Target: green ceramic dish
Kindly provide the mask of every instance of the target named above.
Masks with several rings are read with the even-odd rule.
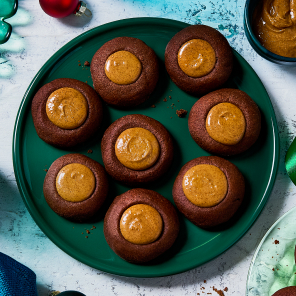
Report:
[[[251,263],[248,275],[246,293],[247,296],[272,296],[277,291],[288,286],[296,286],[296,269],[294,251],[295,253],[296,239],[296,207],[294,207],[277,220],[270,228],[262,239],[255,253]]]
[[[13,157],[16,179],[22,196],[27,208],[39,227],[55,244],[71,256],[92,267],[114,274],[137,277],[155,277],[176,274],[196,267],[216,257],[226,250],[242,237],[259,215],[269,196],[276,176],[279,152],[277,123],[269,97],[259,78],[249,65],[238,53],[234,51],[235,63],[233,74],[226,86],[240,89],[248,93],[258,105],[262,113],[262,130],[260,138],[250,150],[239,156],[229,158],[230,161],[237,165],[245,177],[247,185],[245,203],[232,222],[222,228],[209,231],[200,229],[180,215],[181,225],[180,235],[172,248],[158,262],[142,266],[134,265],[126,262],[113,253],[105,241],[103,233],[103,220],[88,224],[79,224],[70,222],[56,215],[49,207],[44,199],[42,188],[46,170],[56,158],[71,152],[77,152],[85,154],[101,163],[100,142],[102,133],[79,149],[65,151],[51,147],[38,138],[33,124],[30,107],[33,96],[40,87],[46,83],[61,77],[75,78],[92,84],[89,67],[83,67],[84,60],[90,61],[96,50],[107,41],[118,36],[130,36],[140,38],[155,50],[161,62],[161,78],[157,88],[147,103],[130,111],[121,111],[109,107],[105,107],[105,128],[117,119],[127,114],[141,113],[159,120],[167,128],[174,138],[175,159],[172,168],[165,178],[149,187],[172,201],[172,187],[176,176],[183,165],[191,159],[208,154],[193,141],[188,131],[187,118],[177,118],[176,109],[190,110],[196,99],[177,88],[170,79],[164,68],[164,53],[166,45],[175,34],[189,24],[166,19],[148,18],[138,18],[118,21],[95,28],[79,36],[67,44],[51,57],[36,75],[25,94],[16,119],[13,142]],[[109,204],[115,196],[130,189],[112,181]],[[89,149],[93,150],[93,154],[86,154]],[[86,229],[90,230],[91,234],[86,234]],[[91,230],[93,224],[96,228]],[[156,108],[150,108],[154,104]]]

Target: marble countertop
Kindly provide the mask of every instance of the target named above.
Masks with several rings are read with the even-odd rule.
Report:
[[[294,138],[296,124],[294,99],[296,91],[296,68],[275,65],[263,59],[254,52],[246,39],[243,28],[243,12],[245,0],[192,1],[162,0],[85,0],[93,14],[92,18],[70,16],[63,19],[55,19],[48,16],[42,11],[36,0],[20,0],[18,13],[8,21],[13,25],[13,35],[7,43],[0,46],[0,251],[28,266],[36,273],[39,296],[50,295],[52,291],[77,290],[89,295],[141,295],[145,296],[160,295],[189,295],[206,294],[219,295],[211,289],[214,285],[217,289],[229,288],[225,295],[245,296],[245,286],[249,267],[254,251],[267,230],[281,215],[296,205],[296,189],[285,172],[284,159],[287,148]],[[158,17],[174,19],[193,24],[205,24],[214,27],[227,37],[230,43],[251,65],[260,77],[270,96],[278,121],[281,148],[279,168],[274,188],[268,202],[259,218],[241,240],[226,252],[210,262],[192,270],[178,275],[151,279],[125,278],[108,274],[89,267],[73,259],[53,244],[37,226],[26,209],[17,188],[12,163],[12,137],[15,118],[22,98],[30,82],[43,64],[61,47],[74,37],[94,27],[109,22],[130,17]]]

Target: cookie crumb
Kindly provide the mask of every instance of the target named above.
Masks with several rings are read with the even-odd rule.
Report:
[[[92,228],[93,226],[93,229],[97,229],[96,228],[93,224]]]
[[[86,230],[87,234],[90,234],[90,231],[88,230]]]
[[[81,63],[79,63],[78,66],[81,66]]]
[[[44,169],[45,172],[48,172],[48,169]]]
[[[90,63],[87,61],[85,61],[84,64],[84,66],[90,66]]]
[[[276,240],[275,239],[274,244],[279,244],[279,242],[280,241]]]
[[[181,110],[177,110],[176,113],[178,116],[178,117],[182,118],[186,117],[186,116],[188,112],[188,111],[184,109],[179,109]]]
[[[85,238],[88,238],[88,236],[85,236]]]
[[[169,95],[169,99],[172,99],[171,95],[170,97]]]
[[[153,105],[152,104],[151,108],[155,108],[157,106]]]
[[[204,280],[204,284],[205,283],[208,281]]]
[[[166,102],[167,102],[167,101],[166,97],[163,101]]]
[[[220,290],[216,289],[213,285],[213,289],[217,294],[221,296],[225,296],[222,290]]]
[[[90,149],[86,152],[89,154],[93,153],[93,150]]]
[[[226,293],[228,291],[228,287],[225,287],[224,290]]]

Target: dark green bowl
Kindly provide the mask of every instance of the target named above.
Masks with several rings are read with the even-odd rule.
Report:
[[[85,294],[75,291],[65,291],[59,294],[57,295],[62,296],[85,296]]]
[[[285,57],[275,54],[271,52],[261,45],[261,44],[254,34],[252,27],[252,20],[254,12],[254,10],[256,6],[259,2],[258,0],[247,0],[245,5],[244,16],[244,28],[246,36],[249,42],[255,51],[262,57],[272,62],[279,64],[291,66],[296,66],[296,58],[291,58]]]

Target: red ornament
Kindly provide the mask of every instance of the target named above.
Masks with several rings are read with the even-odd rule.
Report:
[[[40,5],[44,12],[49,15],[56,18],[62,18],[67,16],[71,14],[75,14],[79,16],[80,16],[85,13],[86,9],[86,5],[83,1],[75,0],[39,0]]]

